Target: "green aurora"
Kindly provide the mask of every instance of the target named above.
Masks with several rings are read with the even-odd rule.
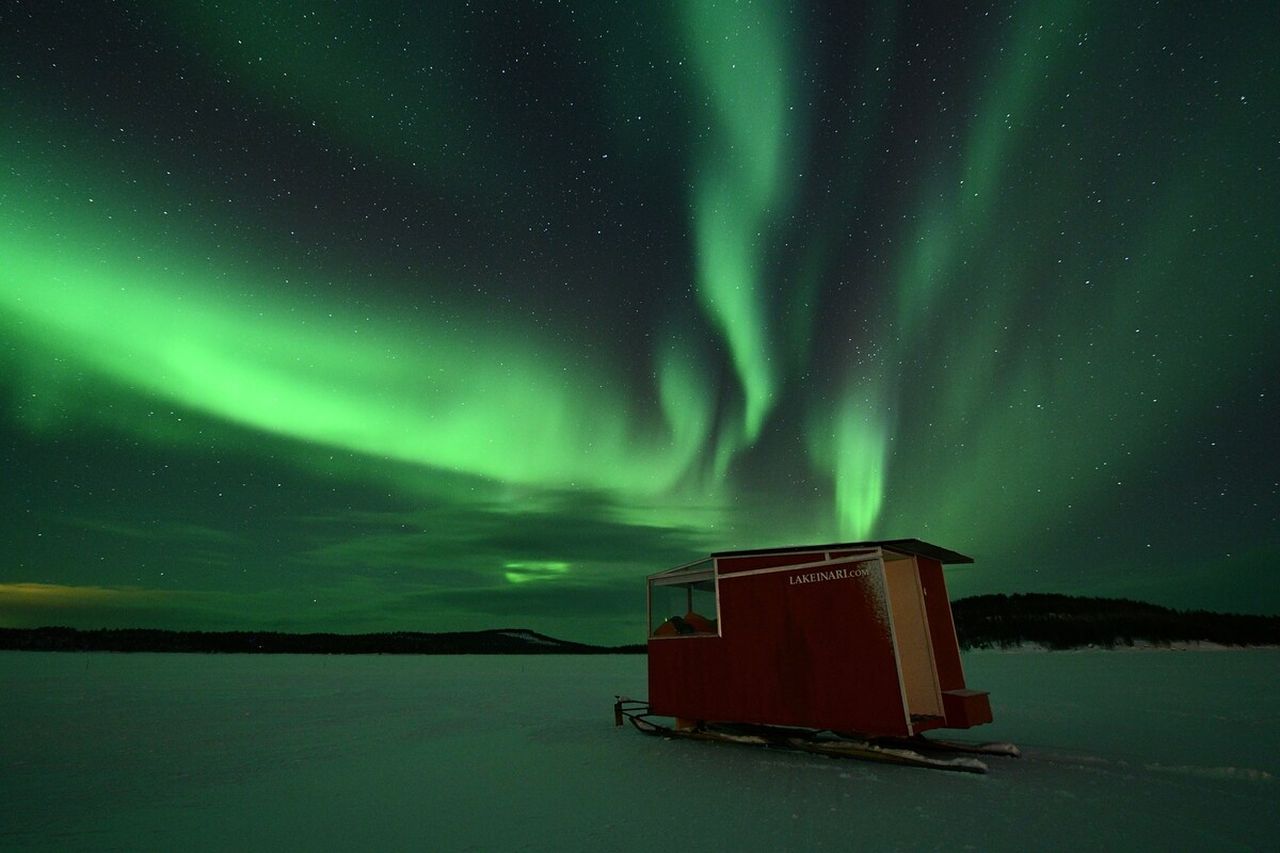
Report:
[[[866,9],[702,2],[605,9],[515,3],[487,12],[466,4],[384,4],[359,14],[288,4],[41,4],[8,12],[0,53],[0,372],[4,472],[0,624],[304,630],[441,630],[520,625],[585,641],[634,642],[644,631],[643,575],[721,548],[916,536],[975,556],[949,578],[952,593],[1051,591],[1141,598],[1178,607],[1280,612],[1280,468],[1274,453],[1280,350],[1274,343],[1280,258],[1280,64],[1272,56],[1280,22],[1266,3],[1177,8],[1048,0],[969,9],[879,2]]]

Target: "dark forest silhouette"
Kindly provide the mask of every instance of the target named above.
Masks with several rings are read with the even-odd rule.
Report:
[[[1230,646],[1280,645],[1280,616],[1228,614],[1200,610],[1180,611],[1139,601],[1049,594],[996,594],[970,597],[953,602],[952,609],[961,648],[1005,648],[1025,643],[1037,643],[1053,649],[1130,646],[1140,642],[1162,645],[1184,642],[1207,642]]]
[[[1141,643],[1161,645],[1185,642],[1208,642],[1231,646],[1280,645],[1280,617],[1175,610],[1138,601],[1049,594],[994,594],[959,599],[951,604],[961,648],[1007,648],[1031,642],[1053,649],[1092,647],[1115,648]],[[643,643],[610,647],[564,641],[521,628],[441,633],[406,632],[361,634],[254,632],[203,632],[138,629],[79,630],[62,626],[28,629],[0,628],[0,650],[226,653],[377,654],[592,654],[645,653]]]

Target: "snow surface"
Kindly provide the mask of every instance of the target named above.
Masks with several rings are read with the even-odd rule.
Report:
[[[646,695],[644,656],[304,656],[0,653],[0,849],[92,849],[665,850],[966,849],[1274,849],[1280,824],[1280,650],[1229,652],[1017,654],[974,652],[964,657],[969,686],[991,691],[997,722],[956,736],[1019,743],[1023,759],[988,758],[988,776],[948,773],[725,745],[666,740],[612,727],[612,694]]]

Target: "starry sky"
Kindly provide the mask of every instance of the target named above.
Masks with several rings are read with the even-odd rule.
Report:
[[[587,642],[636,642],[644,635],[644,575],[714,550],[913,536],[974,556],[976,564],[947,571],[952,594],[1045,591],[1138,598],[1182,608],[1280,612],[1277,291],[1280,274],[1280,20],[1272,3],[1086,2],[471,2],[18,2],[0,16],[0,625],[318,631],[453,630],[520,625]]]

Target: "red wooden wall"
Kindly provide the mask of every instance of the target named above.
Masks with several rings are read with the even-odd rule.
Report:
[[[848,562],[745,576],[726,573],[821,560],[824,554],[761,555],[718,561],[721,637],[650,638],[649,645],[649,700],[655,714],[710,721],[731,721],[801,726],[884,735],[909,734],[889,627],[882,569],[876,561]],[[793,579],[813,572],[844,568],[851,575],[856,567],[866,567],[864,575],[797,584]]]
[[[959,649],[941,562],[924,557],[916,556],[920,579],[925,596],[925,606],[930,632],[940,690],[944,691],[964,689],[965,685]]]

